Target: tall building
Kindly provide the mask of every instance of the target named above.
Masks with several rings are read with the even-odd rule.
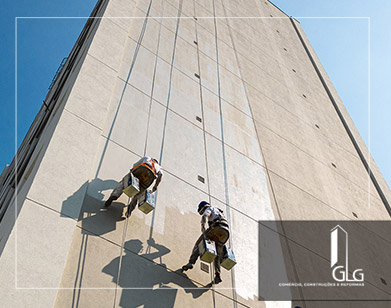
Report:
[[[368,307],[368,299],[380,301],[370,303],[370,307],[389,307],[391,279],[389,255],[391,248],[388,225],[366,224],[362,221],[390,221],[391,192],[370,154],[297,20],[289,17],[268,1],[198,0],[99,0],[53,85],[11,165],[1,174],[0,215],[0,298],[2,307],[337,307]],[[325,281],[331,280],[329,242],[324,240],[321,250],[316,231],[321,221],[333,222],[347,221],[363,232],[349,233],[350,239],[359,238],[361,246],[350,246],[351,265],[364,269],[366,288],[340,288],[322,297],[310,288],[286,287],[273,294],[279,283],[317,282],[317,273],[328,273]],[[187,262],[193,246],[200,233],[197,205],[203,199],[224,210],[231,229],[229,245],[234,251],[238,264],[230,271],[222,271],[223,283],[212,285],[213,267],[198,262],[193,270],[183,273],[178,270]],[[123,213],[129,200],[124,195],[106,209],[104,203],[117,182],[127,173],[134,162],[146,155],[157,158],[164,169],[164,176],[156,196],[156,209],[147,215],[136,209],[128,220]],[[288,222],[297,226],[312,222],[308,235],[316,234],[312,241],[301,241]],[[331,224],[324,238],[330,237]]]

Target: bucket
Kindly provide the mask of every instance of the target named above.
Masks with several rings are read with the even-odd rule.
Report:
[[[130,198],[134,196],[140,192],[139,185],[139,180],[134,176],[130,173],[129,172],[127,183],[128,186],[124,189],[123,188],[123,193],[125,193]],[[125,180],[126,182],[126,179]]]
[[[147,190],[145,190],[145,191],[139,199],[139,203],[138,208],[143,212],[146,214],[147,214],[153,210],[155,209],[155,198],[154,194],[153,194]]]

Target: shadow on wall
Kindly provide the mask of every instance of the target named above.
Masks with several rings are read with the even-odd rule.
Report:
[[[179,288],[191,294],[193,298],[198,298],[212,287],[211,283],[201,288],[193,282],[179,270],[169,270],[162,260],[162,256],[169,254],[171,250],[164,246],[156,243],[153,238],[149,238],[147,242],[148,246],[145,253],[143,253],[143,243],[138,239],[132,239],[124,243],[124,252],[122,256],[121,266],[119,267],[120,259],[119,255],[102,269],[103,273],[111,276],[113,282],[122,289],[119,307],[138,307],[144,305],[145,308],[152,307],[173,307]],[[82,290],[84,286],[84,277],[92,274],[86,266],[91,258],[100,257],[95,255],[88,255],[89,247],[89,236],[103,236],[108,234],[118,232],[117,224],[125,219],[123,215],[124,209],[127,205],[120,202],[113,202],[107,210],[104,206],[104,196],[103,191],[112,190],[119,182],[112,180],[93,179],[90,183],[86,182],[73,194],[62,203],[61,217],[70,217],[69,213],[75,209],[83,197],[83,203],[78,214],[73,216],[78,220],[78,224],[81,228],[82,237],[77,264],[76,264],[71,307],[79,307]],[[132,227],[140,228],[141,234],[148,234],[150,227],[139,221],[136,216],[132,216]]]
[[[143,249],[142,241],[133,239],[126,242],[124,246],[125,250],[122,259],[119,278],[117,276],[119,265],[120,257],[113,259],[108,265],[103,268],[103,272],[113,277],[113,282],[123,289],[119,305],[121,307],[131,308],[143,306],[145,308],[169,308],[173,307],[177,295],[178,289],[167,284],[174,284],[183,289],[187,293],[191,293],[193,298],[197,298],[210,289],[212,285],[209,284],[204,287],[199,287],[195,284],[184,274],[179,269],[175,271],[170,271],[165,264],[150,262],[149,260],[159,259],[170,252],[168,248],[162,245],[155,243],[154,239],[148,239],[148,245],[158,251],[155,252],[140,254]],[[131,251],[137,251],[140,253],[135,253]]]
[[[84,270],[87,260],[86,253],[88,249],[88,240],[90,236],[100,236],[116,230],[117,221],[123,220],[122,215],[124,204],[118,202],[112,203],[110,212],[104,208],[104,195],[102,191],[113,189],[118,183],[116,180],[102,180],[98,178],[90,182],[86,182],[75,192],[63,202],[61,212],[61,217],[71,217],[78,220],[78,224],[81,228],[82,236],[79,254],[76,274],[73,287],[74,287],[72,298],[72,307],[79,307],[79,303],[81,294],[81,290],[83,286]],[[79,205],[81,199],[83,203],[80,211]],[[78,207],[79,211],[77,212]]]
[[[97,235],[102,235],[115,230],[117,221],[120,221],[124,219],[122,216],[123,209],[126,205],[120,202],[113,202],[109,211],[105,208],[103,199],[105,195],[101,192],[107,190],[111,191],[118,183],[116,180],[102,180],[98,178],[83,184],[80,188],[63,202],[61,212],[61,217],[71,217],[78,220],[80,226],[83,230],[87,230]],[[84,196],[84,198],[82,206],[78,213],[76,213],[76,206]]]

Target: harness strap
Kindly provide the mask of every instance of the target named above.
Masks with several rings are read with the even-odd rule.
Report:
[[[223,217],[219,217],[215,219],[208,224],[210,225],[208,226],[213,227],[218,224],[225,226],[229,228],[229,226],[226,220],[227,219],[221,218]]]
[[[142,163],[136,166],[131,169],[132,173],[134,171],[141,166],[143,166],[150,170],[153,174],[155,177],[155,178],[157,177],[156,173],[155,164],[153,161],[151,161],[152,167],[150,166],[145,162]]]

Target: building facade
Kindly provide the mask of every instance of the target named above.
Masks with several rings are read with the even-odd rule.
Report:
[[[390,220],[391,192],[372,158],[297,20],[289,17],[268,1],[194,0],[99,0],[11,165],[2,173],[0,241],[1,299],[6,307],[326,307],[323,301],[316,301],[304,288],[284,298],[266,296],[260,282],[262,271],[260,256],[267,254],[259,229],[263,221],[384,221]],[[177,270],[186,263],[200,231],[197,205],[203,199],[224,210],[232,230],[229,244],[234,250],[238,264],[230,271],[222,272],[223,283],[212,285],[213,267],[201,270],[200,263],[184,275]],[[157,158],[164,169],[164,176],[156,196],[156,209],[147,215],[136,210],[128,220],[123,214],[129,199],[123,195],[105,210],[104,203],[117,182],[127,173],[134,162],[146,155]],[[286,227],[279,225],[273,231],[283,239],[270,258],[280,258],[286,267],[281,274],[288,281],[300,281],[304,271],[315,272],[330,258],[327,252],[314,253],[315,262],[308,263]],[[377,239],[380,259],[373,268],[368,257],[359,261],[366,270],[366,280],[385,301],[376,302],[379,307],[388,307],[389,287],[382,280],[391,282],[391,275],[383,270],[389,262],[386,257],[391,250],[388,228],[373,228],[372,232]],[[316,252],[316,241],[302,246]],[[354,303],[355,307],[368,305],[364,301]]]

